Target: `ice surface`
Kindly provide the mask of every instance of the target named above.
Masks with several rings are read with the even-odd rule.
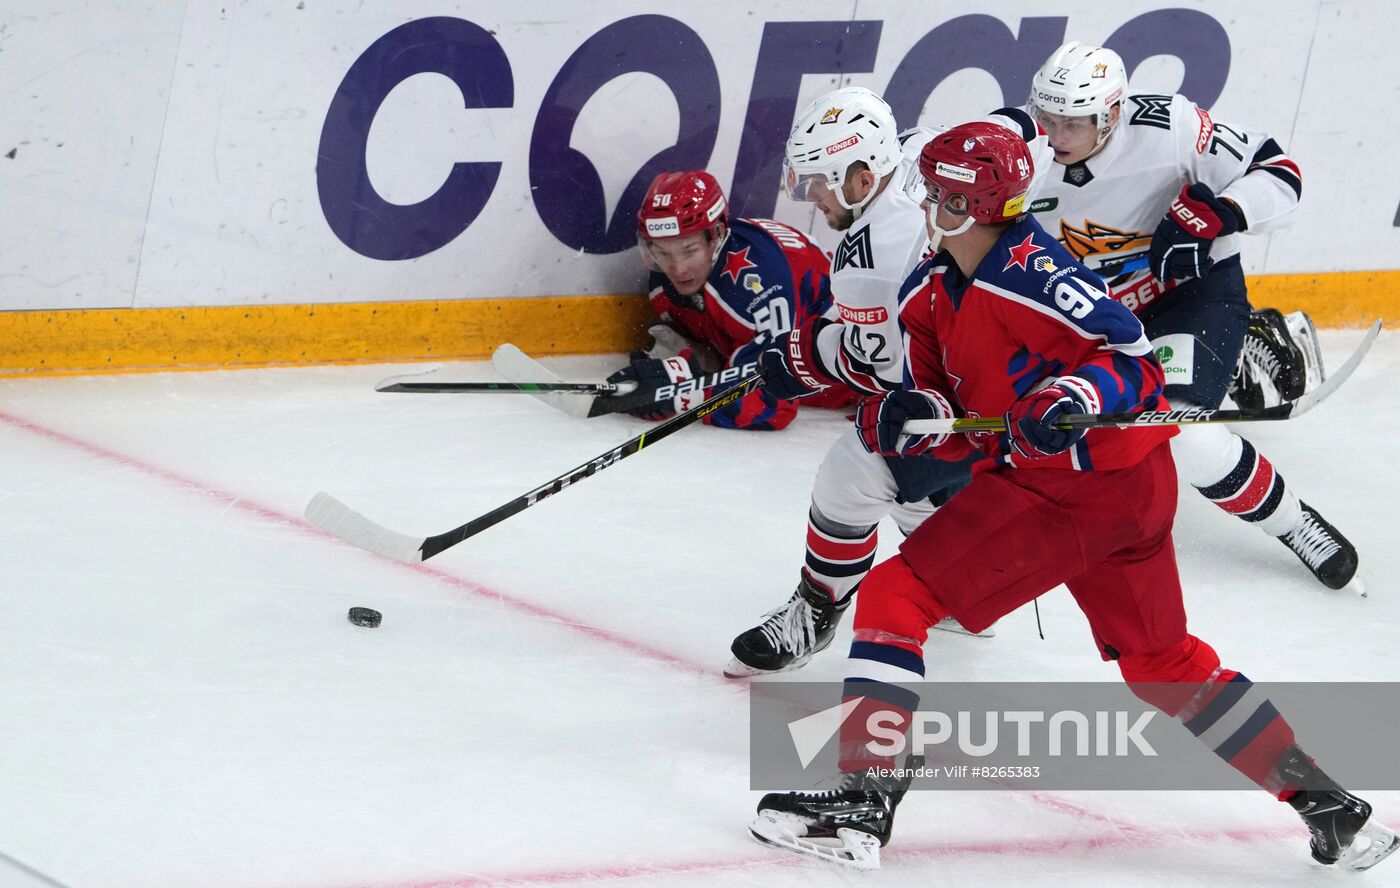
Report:
[[[0,380],[0,529],[5,563],[0,643],[0,850],[74,888],[338,888],[596,884],[681,886],[914,885],[1237,886],[1318,884],[1294,813],[1259,793],[919,793],[906,800],[881,873],[867,878],[757,846],[745,834],[758,795],[748,789],[746,686],[720,677],[731,637],[787,598],[797,579],[811,474],[844,418],[811,410],[780,435],[690,428],[420,566],[393,563],[352,549],[304,523],[300,511],[315,491],[327,490],[381,523],[414,534],[438,533],[485,512],[632,436],[644,426],[627,416],[574,420],[528,397],[375,394],[376,381],[422,365]],[[1400,334],[1386,333],[1351,383],[1306,418],[1247,429],[1298,492],[1357,543],[1371,598],[1325,590],[1280,545],[1185,491],[1176,527],[1192,629],[1255,680],[1400,680],[1400,552],[1389,517],[1400,492],[1393,380],[1400,377]],[[930,678],[953,680],[1117,680],[1116,668],[1098,660],[1085,622],[1062,589],[1042,599],[1043,642],[1029,609],[1008,616],[992,641],[936,633],[926,652]],[[565,378],[600,379],[620,356],[548,360]],[[847,629],[806,671],[810,679],[840,679]],[[1340,362],[1360,332],[1323,332],[1329,362]],[[344,616],[352,604],[383,611],[381,629],[355,628]],[[1381,819],[1400,824],[1400,793],[1368,793]],[[444,366],[451,379],[495,379],[486,362]],[[1366,877],[1374,885],[1400,882],[1400,864],[1390,860]],[[31,884],[3,866],[0,886]]]

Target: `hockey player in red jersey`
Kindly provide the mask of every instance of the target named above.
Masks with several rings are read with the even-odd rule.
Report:
[[[827,255],[801,232],[769,219],[730,219],[724,194],[715,178],[705,170],[663,173],[654,179],[637,214],[639,245],[650,272],[649,299],[660,323],[651,327],[652,347],[631,353],[629,364],[608,378],[609,382],[636,382],[642,390],[651,390],[727,368],[753,365],[759,353],[782,333],[817,316],[834,315]],[[794,418],[797,406],[760,390],[702,420],[720,427],[756,430],[781,430]],[[662,403],[633,409],[634,415],[657,421],[698,404],[709,395],[698,389]],[[854,401],[850,393],[835,391],[810,402],[809,406],[842,407]]]
[[[925,254],[929,245],[918,205],[901,187],[911,173],[916,173],[918,152],[935,133],[929,129],[897,131],[892,109],[879,97],[865,88],[847,87],[823,95],[798,114],[785,149],[785,187],[791,198],[813,202],[831,227],[844,233],[833,260],[831,283],[841,323],[829,325],[826,318],[815,318],[803,327],[824,327],[844,343],[830,371],[858,391],[882,391],[903,386],[904,351],[895,299],[900,285]],[[829,645],[840,619],[875,560],[879,523],[888,515],[905,534],[967,482],[970,464],[892,460],[864,451],[853,430],[834,441],[817,471],[808,514],[805,555],[797,587],[785,603],[733,640],[725,675],[739,677],[796,669]],[[1049,144],[1024,109],[1002,108],[985,118],[1032,144],[1048,158]],[[789,398],[792,394],[774,388],[768,395]],[[961,631],[954,620],[939,628]]]
[[[769,793],[761,802],[750,832],[765,843],[862,867],[878,866],[879,850],[889,839],[895,810],[908,786],[892,759],[872,746],[871,718],[907,730],[919,701],[910,686],[925,679],[923,649],[930,626],[950,614],[975,631],[1063,582],[1085,614],[1102,658],[1115,661],[1134,693],[1181,722],[1231,766],[1296,809],[1312,833],[1312,854],[1319,862],[1354,869],[1368,868],[1393,851],[1400,839],[1370,817],[1370,806],[1332,781],[1297,747],[1289,724],[1243,674],[1224,668],[1212,647],[1188,633],[1171,534],[1178,490],[1168,427],[1069,429],[1056,422],[1074,414],[1139,410],[1159,407],[1165,378],[1140,321],[1024,210],[1032,162],[1024,142],[1004,129],[973,122],[936,136],[921,152],[919,182],[935,255],[920,265],[901,289],[900,321],[907,338],[907,388],[871,397],[858,407],[857,426],[871,451],[914,459],[961,459],[975,447],[990,457],[974,469],[972,482],[908,536],[897,555],[875,566],[856,602],[844,700],[853,706],[840,727],[842,785],[824,793]],[[824,340],[799,329],[786,336],[760,360],[764,377],[790,387],[837,386]],[[906,420],[1004,415],[1007,431],[973,438],[951,434],[905,434]]]
[[[1299,350],[1278,311],[1250,312],[1239,254],[1238,234],[1264,233],[1286,224],[1298,206],[1303,181],[1298,167],[1269,135],[1221,123],[1183,96],[1128,94],[1124,62],[1111,50],[1070,42],[1056,51],[1034,77],[1030,106],[1055,147],[1055,164],[1037,194],[1033,212],[1079,260],[1108,279],[1112,295],[1139,316],[1167,371],[1166,397],[1176,406],[1219,407],[1232,382],[1245,341],[1244,384],[1234,389],[1246,406],[1263,406],[1255,378],[1261,369],[1272,369],[1271,386],[1294,398],[1302,394],[1307,368],[1320,378],[1320,356],[1306,363],[1302,355],[1315,349],[1315,335],[1304,315],[1296,330]],[[1358,555],[1350,542],[1290,489],[1273,466],[1250,442],[1222,425],[1202,425],[1184,429],[1172,445],[1180,475],[1219,507],[1279,539],[1329,588],[1343,588],[1355,575]]]

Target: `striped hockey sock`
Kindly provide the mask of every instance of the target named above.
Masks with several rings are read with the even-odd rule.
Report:
[[[1270,536],[1280,536],[1292,530],[1299,516],[1300,506],[1297,497],[1288,490],[1282,477],[1267,458],[1260,454],[1248,440],[1232,435],[1238,446],[1238,456],[1230,470],[1219,481],[1205,485],[1192,482],[1202,494],[1223,510],[1247,522],[1256,523]]]
[[[854,591],[872,568],[878,542],[876,525],[860,528],[847,527],[828,521],[813,508],[809,513],[804,573],[812,583],[827,590],[835,601],[843,600]]]
[[[1284,795],[1286,788],[1275,766],[1295,740],[1291,727],[1261,690],[1243,675],[1221,668],[1176,715],[1188,730],[1228,764],[1275,796]]]
[[[924,679],[924,664],[920,646],[911,639],[897,639],[885,634],[858,630],[847,661],[847,675],[843,687],[843,702],[861,700],[842,723],[840,734],[840,768],[846,772],[861,771],[871,767],[892,767],[894,756],[881,756],[870,749],[869,744],[874,738],[867,727],[873,716],[891,731],[906,731],[919,702],[918,694],[910,686]],[[865,640],[879,636],[880,641]]]

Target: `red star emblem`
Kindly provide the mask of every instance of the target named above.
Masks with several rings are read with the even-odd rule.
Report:
[[[1034,253],[1043,251],[1044,247],[1032,243],[1033,235],[1029,235],[1019,244],[1010,249],[1010,258],[1003,270],[1009,270],[1015,265],[1023,270],[1027,270],[1027,262]]]
[[[748,269],[757,268],[757,264],[750,261],[748,255],[750,248],[746,246],[741,250],[736,252],[732,251],[726,254],[724,268],[722,273],[731,277],[732,282],[737,283],[741,274]]]

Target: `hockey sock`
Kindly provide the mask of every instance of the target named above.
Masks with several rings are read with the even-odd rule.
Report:
[[[882,744],[888,745],[890,735],[903,735],[911,722],[913,711],[918,707],[919,695],[909,686],[924,679],[924,665],[921,652],[910,650],[913,640],[888,637],[882,641],[862,641],[858,635],[851,647],[843,689],[843,703],[855,706],[842,723],[840,731],[840,769],[847,772],[864,770],[871,767],[892,767],[899,749],[879,750]],[[878,725],[879,737],[870,729]]]
[[[1293,730],[1267,697],[1244,675],[1222,667],[1214,650],[1193,636],[1188,636],[1176,647],[1119,659],[1120,668],[1133,693],[1182,722],[1186,729],[1229,765],[1277,797],[1286,791],[1274,766],[1294,741]]]
[[[1247,522],[1255,523],[1271,536],[1280,536],[1292,530],[1302,512],[1299,502],[1270,462],[1246,440],[1222,426],[1202,425],[1183,429],[1171,443],[1180,474],[1204,496],[1223,510]]]
[[[820,514],[814,506],[810,511],[806,539],[805,573],[810,581],[831,593],[833,601],[839,601],[849,596],[861,583],[873,565],[877,546],[877,525],[856,528],[832,522]]]
[[[892,767],[897,750],[879,751],[879,745],[887,745],[889,734],[904,734],[920,699],[912,686],[923,679],[925,672],[922,651],[928,628],[948,613],[918,578],[901,555],[883,562],[871,572],[862,596],[858,599],[854,638],[847,663],[847,675],[843,688],[843,702],[856,705],[842,724],[840,739],[841,770],[854,771],[876,766]],[[870,729],[873,723],[881,728],[879,739]]]

